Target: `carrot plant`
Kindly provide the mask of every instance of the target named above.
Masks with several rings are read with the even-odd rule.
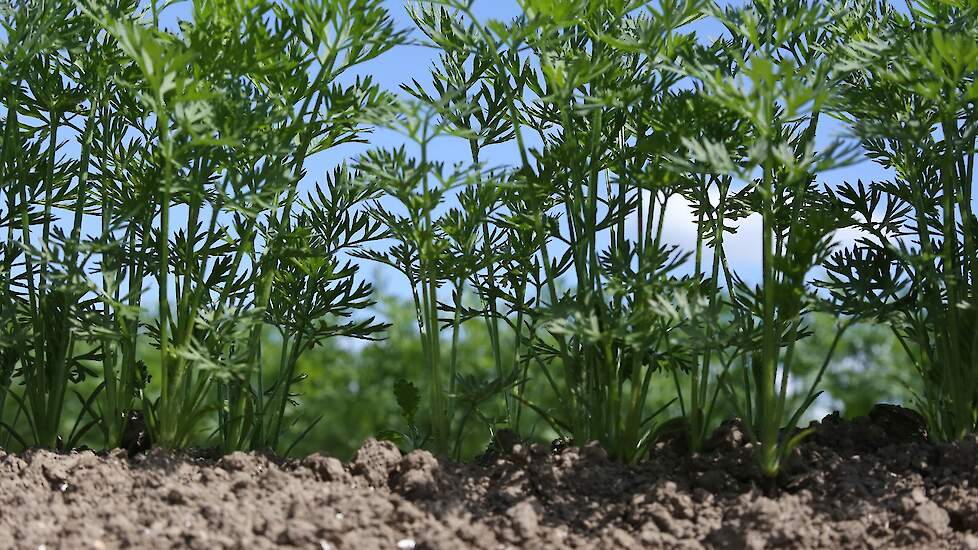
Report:
[[[378,236],[378,228],[353,208],[370,195],[348,184],[350,176],[341,168],[302,205],[297,190],[308,156],[359,138],[361,114],[383,100],[370,79],[343,86],[335,82],[347,70],[388,50],[399,38],[377,1],[275,3],[256,1],[238,5],[193,2],[193,20],[184,25],[183,41],[155,28],[159,13],[154,3],[152,27],[102,11],[95,15],[137,65],[142,77],[133,84],[153,125],[146,144],[162,183],[154,198],[157,212],[144,219],[143,235],[156,235],[150,246],[158,259],[152,265],[158,291],[159,319],[152,332],[160,353],[160,398],[145,403],[155,437],[161,445],[184,446],[213,402],[212,393],[217,391],[221,435],[225,449],[278,447],[292,386],[301,375],[294,370],[299,355],[325,338],[337,335],[368,337],[381,327],[371,322],[333,322],[369,305],[370,285],[355,282],[356,268],[339,260],[343,249]],[[264,371],[260,343],[264,328],[274,327],[284,339],[278,368],[270,375]],[[180,206],[186,213],[185,224],[173,225],[171,212]]]
[[[743,312],[732,307],[725,295],[737,280],[729,265],[725,238],[738,232],[738,223],[750,216],[750,207],[732,174],[712,170],[695,158],[696,144],[708,139],[711,146],[728,149],[723,153],[733,158],[745,153],[753,138],[746,120],[731,110],[710,99],[698,83],[692,89],[671,94],[654,117],[653,127],[660,138],[670,141],[673,158],[667,165],[683,183],[679,188],[681,197],[689,202],[697,226],[692,268],[698,282],[691,294],[701,301],[701,309],[683,327],[688,334],[692,356],[686,374],[675,368],[672,372],[689,451],[701,452],[716,423],[716,414],[721,395],[722,381],[743,351],[738,342],[736,321]],[[725,43],[721,40],[711,45],[712,55],[722,50]],[[681,129],[671,122],[677,118],[687,124]]]
[[[704,56],[687,65],[688,73],[700,81],[709,98],[743,118],[750,129],[752,143],[733,157],[729,147],[719,146],[709,138],[689,144],[694,158],[713,169],[713,173],[728,174],[741,183],[750,210],[761,217],[761,285],[752,287],[734,278],[729,289],[739,331],[741,356],[750,366],[744,370],[742,412],[748,423],[761,469],[767,477],[776,475],[786,456],[807,432],[794,433],[793,428],[817,395],[813,387],[796,411],[787,411],[789,384],[795,342],[805,335],[805,313],[818,303],[807,278],[810,271],[828,256],[840,215],[814,180],[819,173],[845,163],[850,156],[839,140],[817,150],[815,140],[818,124],[838,86],[832,55],[840,13],[826,4],[802,2],[786,4],[757,0],[744,7],[711,10],[731,35],[711,56]]]
[[[508,72],[497,70],[485,44],[457,11],[431,4],[418,4],[409,13],[427,42],[425,46],[439,50],[439,62],[431,72],[432,85],[427,89],[415,80],[401,87],[404,91],[437,113],[452,135],[467,142],[470,164],[475,171],[485,166],[484,152],[495,145],[510,141],[515,137],[505,115],[510,84]],[[470,186],[459,196],[461,209],[453,209],[447,233],[453,244],[451,254],[458,258],[480,258],[478,262],[462,261],[468,268],[456,272],[452,305],[455,325],[472,316],[482,317],[488,333],[497,380],[517,380],[517,374],[507,371],[517,363],[518,351],[508,354],[502,348],[502,328],[509,318],[499,312],[506,282],[502,278],[507,257],[500,249],[506,246],[506,234],[492,221],[501,206],[501,194],[506,191],[499,174],[485,173],[485,180],[476,186]],[[512,427],[518,427],[521,403],[507,392],[503,396],[506,412],[505,423]],[[462,290],[469,283],[480,298],[480,308],[474,312],[463,305]],[[456,349],[458,332],[452,338],[452,372],[457,373]],[[515,321],[517,351],[519,342],[520,313]],[[456,375],[452,373],[449,392],[453,394]]]
[[[665,94],[681,78],[665,69],[666,61],[693,41],[676,30],[699,16],[699,2],[669,2],[653,10],[646,2],[526,3],[524,16],[510,23],[478,21],[469,2],[443,1],[418,22],[432,42],[444,52],[433,94],[413,85],[408,91],[435,107],[453,131],[469,142],[474,167],[480,164],[482,152],[503,142],[516,149],[519,162],[505,173],[498,210],[484,223],[482,256],[496,261],[480,270],[474,282],[491,335],[503,327],[515,335],[515,385],[508,399],[509,425],[518,430],[524,405],[542,415],[558,433],[582,441],[597,440],[622,460],[636,460],[650,439],[654,411],[647,411],[653,374],[685,364],[688,354],[677,329],[699,306],[688,301],[689,282],[671,274],[685,256],[662,239],[665,203],[679,188],[662,166],[670,149],[650,136],[649,112],[658,109]],[[549,411],[524,395],[525,383],[535,374],[546,380],[560,407]]]
[[[75,175],[87,173],[89,145],[78,160],[65,159],[61,151],[65,132],[80,132],[82,143],[91,141],[94,108],[82,103],[86,93],[94,92],[96,76],[91,66],[83,62],[93,45],[88,39],[93,27],[67,3],[47,3],[37,6],[10,7],[3,17],[7,38],[3,52],[3,74],[0,85],[4,106],[2,180],[3,209],[0,225],[5,231],[2,263],[3,353],[2,379],[6,396],[16,401],[18,415],[26,421],[30,435],[22,438],[9,423],[3,424],[8,434],[21,443],[50,447],[78,444],[75,438],[60,432],[62,416],[71,385],[93,374],[89,362],[98,356],[79,337],[79,319],[93,304],[83,275],[87,256],[81,246],[82,219],[87,205],[75,182]],[[12,375],[23,381],[23,392],[10,391]],[[62,225],[59,212],[67,213]]]
[[[463,321],[470,316],[463,304],[468,283],[488,262],[480,256],[486,220],[496,206],[495,176],[478,165],[449,165],[433,156],[437,141],[457,129],[435,106],[415,102],[400,104],[392,128],[402,133],[417,149],[418,156],[411,155],[405,147],[373,150],[361,156],[356,166],[370,186],[382,189],[395,204],[388,206],[383,200],[374,201],[369,208],[372,217],[389,229],[393,244],[386,250],[362,249],[360,257],[389,265],[402,273],[410,285],[427,371],[427,403],[428,427],[414,425],[408,434],[416,445],[428,444],[441,455],[457,454],[462,431],[481,402],[498,394],[515,381],[499,371],[494,379],[477,381],[467,377],[459,368],[464,359],[458,356],[458,345]],[[417,388],[410,381],[398,381],[395,393],[409,423],[413,423],[420,396]],[[452,312],[443,324],[450,329],[449,354],[442,353],[442,319],[439,312],[444,310]],[[450,290],[451,302],[443,304],[438,292],[446,284]],[[459,207],[445,209],[444,203],[452,196],[458,201]]]
[[[855,21],[853,34],[862,38],[846,49],[846,61],[851,73],[845,81],[844,117],[861,139],[868,158],[895,173],[891,180],[850,183],[841,188],[836,198],[861,236],[853,247],[837,252],[828,263],[825,285],[842,300],[847,312],[887,324],[905,349],[921,377],[917,400],[922,413],[929,419],[932,435],[943,440],[957,439],[978,429],[978,331],[976,324],[976,225],[973,198],[978,89],[974,83],[978,68],[978,7],[973,3],[911,1],[903,12],[889,3],[860,3],[865,16]]]
[[[109,446],[121,443],[131,411],[142,408],[156,443],[177,448],[197,439],[215,412],[224,449],[278,447],[294,383],[302,376],[294,368],[301,353],[335,335],[369,338],[383,327],[372,320],[344,320],[370,304],[371,286],[357,279],[357,266],[342,258],[343,251],[379,236],[383,231],[355,208],[373,193],[351,183],[352,175],[340,167],[303,201],[298,188],[309,156],[362,138],[364,114],[386,100],[369,78],[340,85],[341,75],[388,50],[401,39],[379,2],[367,0],[270,2],[257,0],[240,3],[188,2],[190,17],[175,33],[161,22],[174,3],[57,2],[12,6],[4,13],[4,104],[2,293],[4,398],[12,397],[31,430],[32,444],[55,447],[68,385],[97,374],[93,367],[100,361],[102,382],[82,402],[82,419],[66,444],[72,447],[88,428],[99,425]],[[278,369],[265,373],[260,340],[269,326],[279,332],[283,341]],[[147,318],[142,298],[149,280],[155,286],[158,317]],[[158,351],[157,369],[148,369],[139,352],[150,341]],[[81,149],[75,158],[60,153],[66,138]],[[23,381],[24,392],[10,391],[12,377]],[[8,423],[7,433],[28,444]],[[160,385],[146,386],[154,372]],[[83,236],[83,227],[94,228],[94,236]]]

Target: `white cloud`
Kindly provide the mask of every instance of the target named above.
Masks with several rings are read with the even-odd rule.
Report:
[[[759,275],[761,252],[761,217],[755,214],[728,224],[736,228],[736,233],[724,233],[724,246],[730,267],[741,276],[749,280]],[[663,242],[679,246],[682,250],[695,253],[697,231],[697,222],[690,202],[680,195],[673,195],[667,203],[663,228]],[[713,256],[711,249],[704,249],[703,254],[704,267],[711,264]],[[715,190],[710,192],[711,203],[717,204],[720,195]],[[645,192],[643,203],[648,206],[652,196],[650,192]],[[629,225],[634,228],[634,218]],[[687,269],[692,272],[692,262]]]

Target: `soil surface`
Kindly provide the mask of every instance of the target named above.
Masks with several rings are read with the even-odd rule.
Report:
[[[776,487],[761,482],[753,465],[750,447],[738,422],[727,422],[716,432],[706,452],[690,457],[677,442],[658,443],[645,463],[630,468],[611,461],[598,446],[549,448],[518,445],[468,465],[439,461],[423,450],[404,455],[388,442],[367,441],[351,464],[318,454],[299,460],[280,460],[262,455],[237,453],[217,459],[154,450],[132,457],[120,450],[107,453],[33,451],[18,455],[0,453],[0,546],[15,548],[263,548],[281,546],[324,549],[679,548],[978,548],[978,437],[943,446],[930,443],[917,415],[896,407],[879,405],[869,417],[846,422],[834,414],[813,425],[815,432],[795,451]]]

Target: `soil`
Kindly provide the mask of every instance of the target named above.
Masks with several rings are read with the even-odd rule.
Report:
[[[404,455],[390,443],[368,440],[350,464],[320,454],[297,460],[280,460],[266,455],[237,453],[219,458],[170,453],[156,449],[130,457],[126,451],[56,453],[35,450],[18,455],[0,453],[0,546],[15,548],[263,548],[281,546],[324,549],[679,548],[978,548],[978,436],[950,444],[932,444],[915,414],[892,406],[878,406],[869,417],[848,421],[834,414],[813,425],[814,433],[793,454],[776,484],[764,484],[753,465],[750,446],[738,421],[726,422],[713,437],[706,452],[690,456],[676,440],[657,443],[646,462],[632,468],[615,463],[597,446],[548,448],[518,444],[467,465],[438,460],[423,450]]]

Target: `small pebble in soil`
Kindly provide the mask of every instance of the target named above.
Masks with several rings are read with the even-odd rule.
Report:
[[[410,538],[405,538],[407,539],[402,539],[397,542],[398,549],[403,550],[410,550],[415,548],[416,544],[415,540]]]

